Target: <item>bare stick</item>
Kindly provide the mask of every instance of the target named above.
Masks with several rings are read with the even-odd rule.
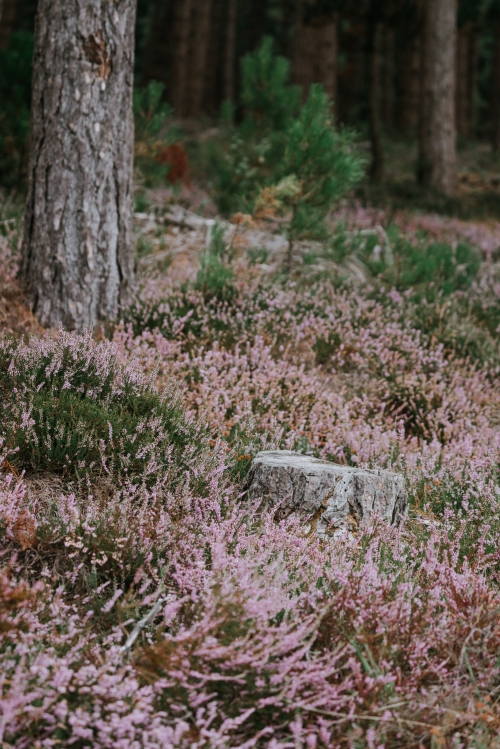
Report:
[[[129,651],[140,633],[147,625],[158,613],[165,602],[165,598],[160,597],[156,602],[151,610],[144,618],[140,620],[134,628],[124,644],[119,651],[121,654]]]

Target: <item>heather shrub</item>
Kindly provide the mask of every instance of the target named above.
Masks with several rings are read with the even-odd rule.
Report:
[[[178,394],[171,388],[160,394],[151,380],[135,369],[118,365],[114,351],[108,344],[94,344],[89,334],[80,337],[62,333],[57,339],[32,340],[27,344],[17,343],[6,338],[0,339],[0,391],[2,395],[2,425],[3,453],[15,469],[31,472],[51,471],[69,478],[78,478],[90,473],[110,476],[120,481],[155,483],[162,471],[173,477],[183,470],[192,456],[199,452],[202,429],[198,424],[185,418]]]

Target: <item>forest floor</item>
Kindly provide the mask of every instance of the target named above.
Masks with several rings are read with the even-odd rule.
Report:
[[[440,747],[500,747],[500,516],[499,511],[500,387],[500,214],[495,214],[500,166],[489,163],[479,147],[460,161],[480,182],[461,176],[461,207],[446,216],[394,196],[367,187],[342,203],[331,217],[327,241],[295,245],[291,274],[283,270],[287,244],[277,226],[241,217],[215,222],[215,208],[202,188],[148,191],[135,215],[138,285],[121,323],[93,337],[43,331],[23,305],[15,278],[22,218],[15,203],[3,203],[1,247],[0,326],[15,337],[0,338],[0,394],[5,404],[0,453],[5,459],[0,477],[0,738],[4,746],[155,747]],[[378,524],[329,544],[310,535],[298,519],[276,521],[271,511],[242,501],[241,484],[255,453],[269,447],[294,449],[350,466],[389,468],[404,474],[410,499],[410,515],[398,529]],[[475,213],[482,196],[490,209]],[[392,160],[403,159],[396,143]]]

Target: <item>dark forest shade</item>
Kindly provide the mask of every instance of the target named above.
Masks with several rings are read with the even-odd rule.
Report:
[[[30,166],[21,273],[33,310],[44,326],[61,324],[70,329],[78,329],[95,324],[99,320],[115,317],[133,276],[133,256],[130,227],[133,154],[133,128],[132,105],[134,51],[135,0],[122,0],[118,3],[96,0],[81,3],[76,0],[40,0],[35,37]]]

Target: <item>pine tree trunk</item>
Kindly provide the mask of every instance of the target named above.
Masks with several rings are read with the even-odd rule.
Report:
[[[267,29],[267,16],[268,0],[252,0],[249,17],[249,22],[246,40],[246,47],[248,51],[252,51],[258,47],[262,38],[265,34]]]
[[[174,45],[173,40],[175,4],[171,2],[165,7],[165,0],[156,0],[153,9],[147,42],[144,54],[143,77],[144,82],[159,81],[166,84],[169,80],[173,62],[173,53]],[[169,89],[168,97],[171,101],[171,93]]]
[[[333,113],[336,114],[336,104],[338,92],[337,70],[338,56],[338,27],[337,18],[333,17],[326,22],[323,28],[322,60],[323,62],[320,82],[324,83],[326,93],[328,94],[332,102],[333,109]]]
[[[500,153],[500,25],[498,25],[496,31],[496,37],[493,68],[491,82],[491,103],[492,127],[491,138],[492,148],[495,153]]]
[[[205,88],[206,74],[206,70],[209,63],[208,54],[210,39],[212,7],[212,0],[203,0],[203,2],[195,5],[195,9],[193,39],[193,45],[189,77],[189,86],[188,97],[189,101],[188,114],[194,117],[199,117],[202,113]]]
[[[395,51],[395,36],[393,28],[385,27],[383,35],[383,42],[381,54],[383,63],[383,67],[382,106],[382,115],[385,129],[388,133],[392,132],[394,124],[394,105],[395,71],[394,61]]]
[[[316,40],[313,27],[305,25],[301,21],[295,30],[294,53],[292,66],[293,72],[293,79],[296,84],[302,88],[303,94],[303,99],[307,98],[310,86],[313,81],[313,64],[314,54],[316,50],[315,45]]]
[[[293,67],[294,82],[302,87],[304,98],[307,97],[311,83],[323,83],[326,92],[332,101],[332,106],[335,114],[335,105],[338,90],[337,81],[338,35],[337,20],[335,16],[316,19],[314,23],[310,25],[299,24],[296,29],[295,36]]]
[[[170,94],[170,99],[175,111],[176,115],[182,117],[186,116],[188,112],[188,93],[189,59],[193,0],[177,0],[176,11],[174,25],[174,47],[175,51],[172,68],[172,84]]]
[[[473,24],[469,23],[458,32],[457,45],[457,58],[456,69],[457,75],[456,98],[456,114],[457,132],[462,138],[467,139],[474,138],[476,122],[476,99],[478,68],[478,53],[477,32]]]
[[[469,138],[474,138],[476,134],[477,120],[477,98],[478,84],[479,62],[479,52],[478,33],[474,25],[471,29],[470,37],[468,63],[468,118]]]
[[[207,53],[210,64],[207,64],[204,73],[204,91],[203,110],[207,112],[214,112],[220,108],[223,100],[222,80],[224,61],[221,49],[224,49],[224,43],[225,35],[223,25],[223,19],[225,19],[225,5],[224,0],[211,0],[212,4],[211,24],[210,25],[208,49]]]
[[[372,156],[372,160],[370,168],[370,176],[376,181],[382,181],[384,174],[384,160],[381,129],[381,52],[383,25],[374,21],[370,21],[367,30],[367,50],[366,50],[368,69],[367,73],[368,79],[369,123],[369,128]]]
[[[468,83],[467,79],[468,75],[468,50],[469,38],[468,29],[465,27],[460,30],[457,35],[456,76],[456,118],[457,134],[464,139],[468,137],[468,113],[467,108]]]
[[[125,299],[133,274],[133,255],[131,239],[131,198],[133,155],[133,128],[132,103],[134,48],[135,0],[85,0],[40,0],[36,25],[35,40],[29,185],[20,276],[26,287],[33,310],[44,326],[55,326],[62,323],[65,328],[80,330],[101,320],[116,317],[120,305]]]
[[[419,178],[424,186],[430,187],[452,196],[456,189],[456,176],[455,69],[457,0],[426,0],[424,19],[422,61],[423,61],[420,139],[419,150]]]
[[[223,82],[224,100],[234,101],[236,93],[235,86],[236,58],[236,33],[237,11],[237,0],[229,0],[227,12],[225,53],[224,62],[224,71]]]
[[[0,0],[0,49],[6,49],[8,46],[10,38],[15,26],[17,10],[17,0]]]
[[[401,86],[400,90],[401,102],[399,110],[399,128],[402,133],[406,135],[415,134],[417,129],[419,113],[420,85],[420,62],[421,58],[420,47],[420,35],[416,35],[403,46],[401,57]]]

